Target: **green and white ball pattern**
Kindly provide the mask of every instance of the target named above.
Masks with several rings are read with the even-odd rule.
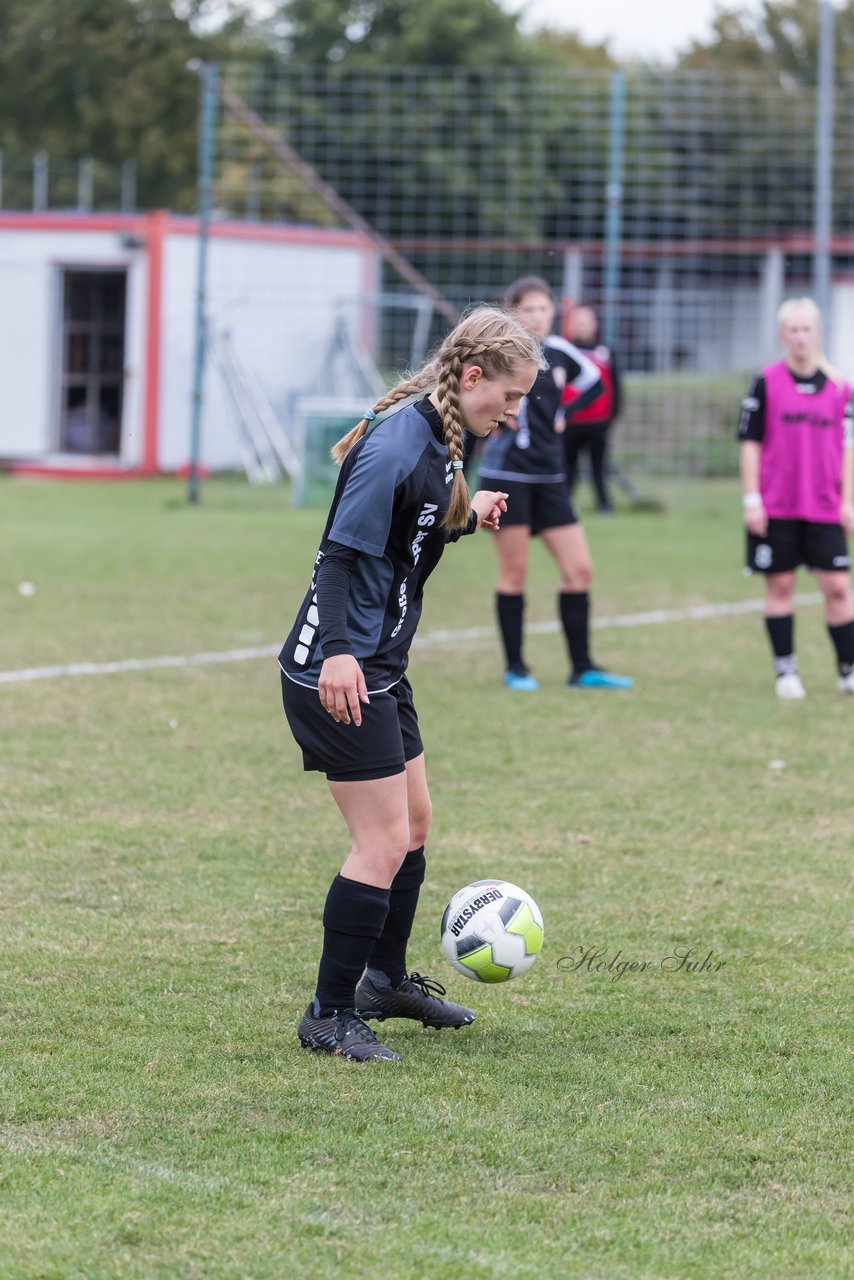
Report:
[[[455,894],[444,911],[441,926],[441,945],[446,958],[457,969],[471,979],[488,983],[501,983],[524,974],[532,966],[543,946],[544,930],[542,913],[531,896],[513,883],[501,880],[480,880],[464,887]]]

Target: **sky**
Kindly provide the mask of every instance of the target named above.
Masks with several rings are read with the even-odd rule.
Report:
[[[524,31],[546,26],[559,30],[574,31],[588,43],[608,42],[612,54],[624,60],[636,56],[649,60],[672,61],[675,55],[685,50],[695,38],[706,38],[710,33],[712,20],[718,8],[739,9],[754,14],[760,10],[760,0],[655,0],[498,0],[505,9],[523,15],[520,25]],[[259,16],[266,16],[276,7],[275,0],[250,0],[251,9]]]
[[[687,48],[694,38],[704,38],[709,34],[712,20],[718,8],[740,8],[752,13],[759,12],[759,0],[737,0],[721,5],[713,0],[579,0],[500,0],[504,7],[516,13],[524,11],[523,30],[545,25],[562,30],[575,30],[587,43],[608,41],[612,54],[622,58],[637,56],[648,59],[665,61]]]

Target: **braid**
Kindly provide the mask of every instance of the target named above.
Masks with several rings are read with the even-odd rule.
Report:
[[[371,408],[371,419],[409,396],[436,389],[445,442],[452,462],[462,464],[464,423],[460,402],[460,389],[465,366],[477,363],[487,379],[510,375],[522,364],[533,364],[542,369],[546,368],[541,344],[513,317],[499,308],[479,305],[463,317],[442,344],[434,358],[415,374],[397,384]],[[466,527],[471,514],[471,504],[466,481],[460,464],[454,467],[453,482],[449,508],[443,523],[451,531]],[[332,456],[339,465],[369,429],[369,419],[363,418],[332,448]]]
[[[474,362],[479,357],[495,349],[488,344],[482,342],[477,344],[469,343],[460,343],[454,348],[460,359],[461,364],[470,363]]]
[[[441,366],[437,394],[445,441],[452,461],[463,462],[463,425],[459,402],[460,381],[463,370],[463,361],[459,353],[454,352],[447,363]],[[466,481],[461,468],[455,468],[450,504],[443,523],[451,531],[466,527],[471,513],[470,498]]]
[[[409,379],[401,381],[375,403],[372,407],[373,414],[378,415],[403,399],[431,388],[435,382],[435,367],[432,363],[427,365]],[[363,418],[352,429],[333,446],[331,454],[335,462],[340,465],[357,442],[368,430],[370,423],[367,418]]]

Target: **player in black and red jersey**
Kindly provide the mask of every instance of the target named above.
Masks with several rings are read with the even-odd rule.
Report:
[[[608,462],[609,434],[622,409],[622,382],[616,357],[612,349],[600,341],[598,317],[592,308],[578,304],[569,311],[566,337],[596,365],[602,389],[590,402],[579,406],[578,392],[569,384],[564,390],[563,402],[567,417],[563,440],[569,495],[572,500],[578,476],[580,456],[585,452],[589,455],[592,481],[596,496],[598,513],[612,515],[613,508],[608,488]]]

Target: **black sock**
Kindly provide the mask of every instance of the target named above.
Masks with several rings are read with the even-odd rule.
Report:
[[[765,623],[772,649],[775,673],[778,677],[784,675],[797,673],[797,661],[794,650],[794,615],[785,616],[771,617],[766,616]]]
[[[392,883],[389,898],[389,907],[382,933],[374,944],[367,962],[369,971],[376,970],[386,975],[394,987],[399,986],[406,975],[406,950],[416,911],[421,886],[425,877],[426,863],[423,846],[408,852]]]
[[[324,941],[315,997],[320,1007],[320,1015],[325,1016],[335,1011],[354,1007],[356,986],[360,979],[375,941],[380,935],[388,912],[390,891],[337,875],[330,886],[323,913]]]
[[[577,677],[594,667],[589,648],[589,625],[590,601],[588,592],[561,592],[558,597],[559,613],[565,635],[572,668],[572,678]]]
[[[850,674],[854,667],[854,620],[834,626],[828,624],[827,630],[836,651],[839,674],[844,677]]]
[[[495,599],[497,616],[506,658],[506,669],[521,674],[528,674],[522,658],[523,625],[525,601],[524,595],[512,595],[497,593]]]

